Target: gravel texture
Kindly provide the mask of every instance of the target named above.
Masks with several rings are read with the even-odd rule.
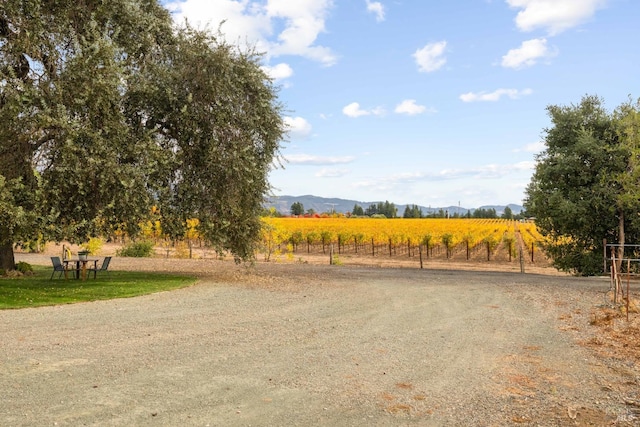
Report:
[[[602,305],[609,281],[601,278],[577,278],[555,275],[338,266],[291,263],[258,263],[250,269],[228,261],[113,258],[112,268],[194,272],[200,279],[193,287],[134,298],[0,312],[0,425],[5,426],[406,426],[493,426],[640,425],[636,402],[640,402],[640,365],[637,359],[607,357],[582,344],[594,339],[597,328],[589,325],[593,308]],[[17,260],[47,264],[48,257],[19,254]]]

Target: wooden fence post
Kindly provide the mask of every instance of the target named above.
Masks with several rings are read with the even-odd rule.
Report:
[[[604,267],[603,272],[605,272],[606,274],[607,268],[607,242],[606,238],[604,239],[603,240],[603,250],[604,252],[603,257],[603,261]]]
[[[531,262],[534,263],[534,249],[535,245],[534,242],[532,242],[531,247]]]
[[[520,268],[522,274],[526,273],[525,272],[525,268],[524,261],[523,252],[522,248],[519,248],[519,252]]]

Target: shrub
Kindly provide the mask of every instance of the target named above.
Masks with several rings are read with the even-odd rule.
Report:
[[[16,265],[16,270],[24,274],[33,273],[33,268],[29,263],[20,261]]]
[[[126,257],[151,257],[154,253],[154,243],[151,241],[140,241],[138,242],[133,242],[116,251],[116,255]]]
[[[101,249],[104,243],[104,239],[97,237],[91,237],[88,242],[82,246],[83,249],[87,251],[91,254],[98,254],[98,253]]]

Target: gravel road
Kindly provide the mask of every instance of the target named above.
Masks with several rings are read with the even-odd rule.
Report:
[[[0,311],[0,426],[364,426],[493,426],[640,425],[640,419],[624,401],[639,399],[640,365],[604,359],[579,343],[590,338],[589,310],[602,303],[608,280],[529,274],[259,263],[251,269],[223,261],[185,260],[155,261],[114,258],[112,268],[194,271],[201,279],[192,287],[134,298],[30,309]],[[48,258],[20,254],[18,260],[47,264]]]

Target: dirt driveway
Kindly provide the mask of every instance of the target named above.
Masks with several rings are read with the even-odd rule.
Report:
[[[604,358],[579,344],[594,334],[589,324],[591,309],[602,303],[607,280],[529,274],[282,264],[259,264],[251,269],[220,261],[178,261],[156,266],[115,258],[113,268],[196,270],[201,278],[194,287],[129,299],[0,312],[0,426],[286,426],[369,426],[640,425],[640,417],[629,402],[639,401],[640,371],[639,361]]]

